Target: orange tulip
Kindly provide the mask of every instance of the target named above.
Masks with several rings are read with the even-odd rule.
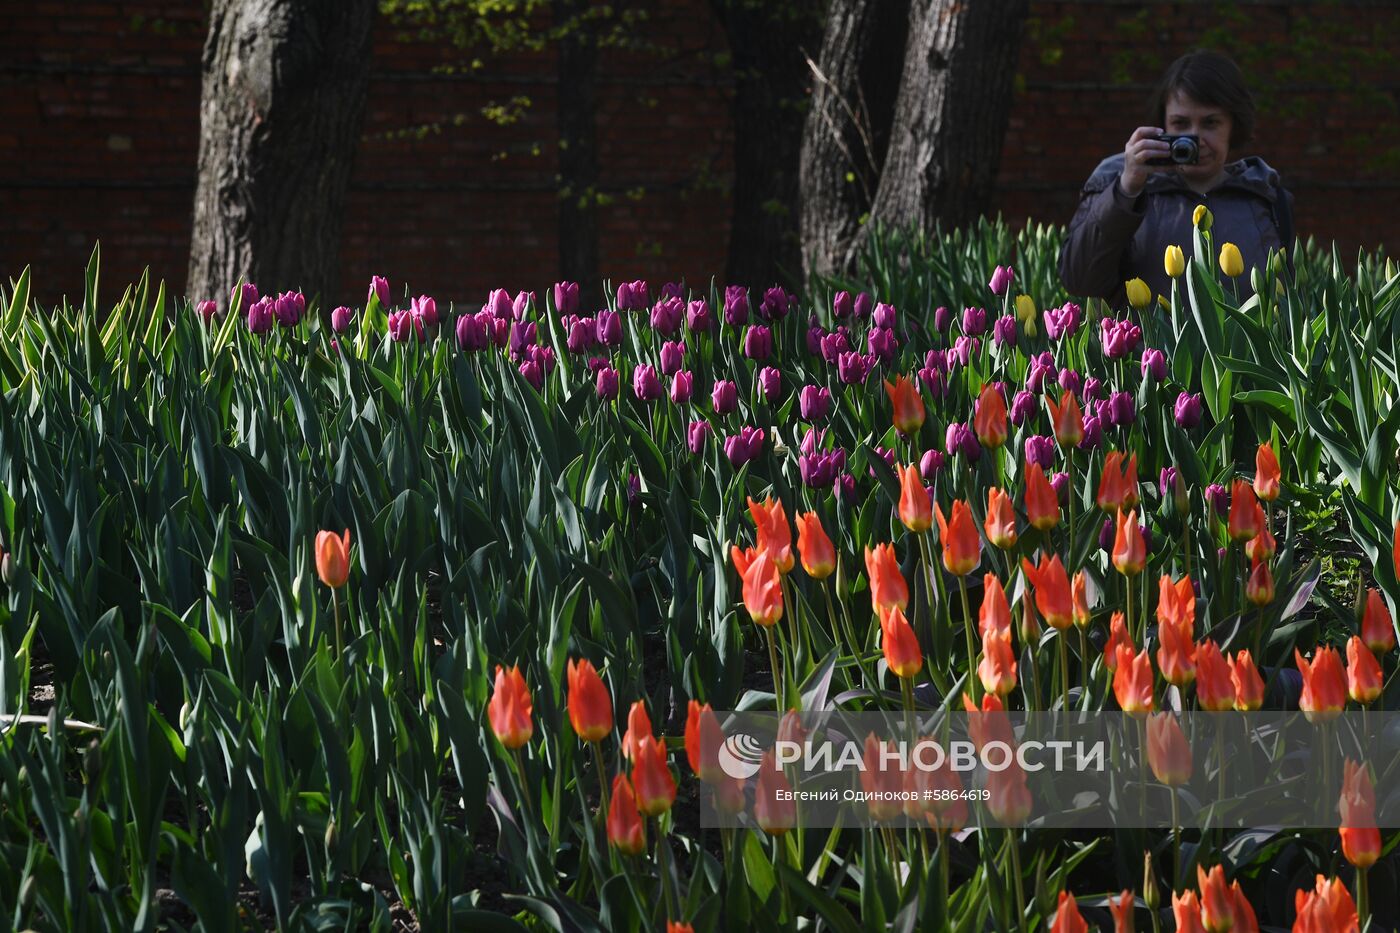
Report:
[[[1105,456],[1105,462],[1101,473],[1099,490],[1096,496],[1096,502],[1103,511],[1112,513],[1122,509],[1132,509],[1139,500],[1136,471],[1136,452],[1129,456],[1125,461],[1122,453],[1118,451],[1109,451]]]
[[[976,413],[973,420],[974,431],[983,447],[995,448],[1004,444],[1007,437],[1007,406],[1001,394],[991,383],[984,383],[977,402]]]
[[[886,748],[893,749],[893,744],[888,745],[877,738],[872,732],[868,734],[864,742],[863,768],[860,772],[860,782],[867,796],[870,818],[877,822],[890,822],[899,818],[903,812],[903,804],[900,798],[904,788],[904,774],[895,755],[887,760],[883,753]]]
[[[932,524],[932,501],[923,484],[918,467],[913,464],[896,468],[896,472],[900,480],[901,492],[898,509],[900,520],[911,532],[920,533],[928,530]]]
[[[718,784],[726,777],[718,763],[718,751],[725,738],[717,718],[710,704],[700,704],[692,698],[689,702],[684,737],[687,758],[693,772],[707,783]]]
[[[1189,631],[1174,623],[1159,624],[1158,634],[1159,642],[1157,661],[1165,680],[1182,689],[1195,678],[1196,670],[1195,660],[1196,647]]]
[[[1230,894],[1232,898],[1232,922],[1231,933],[1259,933],[1258,922],[1252,906],[1246,897],[1237,880],[1230,885]]]
[[[1087,574],[1081,570],[1075,574],[1072,584],[1072,597],[1073,615],[1075,624],[1081,628],[1088,627],[1091,617],[1087,593]]]
[[[732,560],[738,575],[742,581],[759,552],[759,548],[741,548],[736,545],[732,545],[730,551]]]
[[[1339,833],[1344,855],[1351,864],[1359,868],[1368,868],[1378,860],[1381,849],[1381,841],[1375,819],[1375,799],[1374,788],[1367,768],[1349,759],[1344,763],[1344,783],[1338,806],[1341,818]]]
[[[975,520],[967,503],[961,499],[953,502],[951,520],[945,519],[940,506],[935,505],[934,514],[938,525],[943,551],[943,562],[948,571],[957,576],[967,575],[976,567],[980,559],[980,539],[977,533]]]
[[[1272,558],[1277,551],[1277,544],[1276,540],[1268,528],[1266,523],[1260,526],[1259,534],[1245,542],[1245,554],[1252,560],[1266,561]]]
[[[1117,516],[1117,530],[1113,547],[1112,558],[1115,568],[1126,576],[1135,576],[1143,571],[1146,561],[1146,545],[1134,511],[1129,511],[1126,515],[1120,510]]]
[[[1008,826],[1023,823],[1031,815],[1033,803],[1028,787],[1025,770],[1013,759],[1009,766],[1001,771],[990,772],[986,784],[988,812],[1000,823]]]
[[[533,734],[532,713],[532,696],[517,665],[508,670],[497,664],[494,690],[488,705],[488,715],[493,732],[507,749],[515,750],[526,744]]]
[[[1203,923],[1209,933],[1227,933],[1233,925],[1233,895],[1226,883],[1223,866],[1217,864],[1207,873],[1198,863],[1197,870]]]
[[[1362,637],[1368,648],[1379,655],[1396,648],[1396,635],[1391,615],[1384,599],[1376,589],[1369,589],[1361,626]]]
[[[1191,749],[1176,718],[1168,711],[1149,716],[1147,725],[1148,763],[1158,781],[1167,786],[1178,786],[1187,782],[1190,778],[1193,766]]]
[[[319,531],[315,541],[315,555],[317,571],[322,583],[333,589],[337,589],[347,584],[349,573],[350,532],[347,528],[339,538],[331,531]]]
[[[744,811],[747,804],[745,793],[746,781],[721,774],[721,779],[715,783],[714,788],[715,793],[714,798],[716,809],[720,812],[733,815]]]
[[[1252,488],[1259,500],[1272,501],[1279,497],[1281,474],[1279,463],[1269,443],[1260,444],[1256,456],[1256,473]]]
[[[1184,631],[1188,638],[1194,637],[1194,628],[1196,597],[1193,582],[1189,576],[1185,576],[1180,580],[1173,583],[1168,575],[1164,574],[1159,581],[1159,600],[1157,610],[1157,617],[1160,625],[1172,625]]]
[[[876,544],[874,549],[866,547],[864,552],[873,610],[878,615],[882,615],[896,606],[902,610],[907,607],[909,599],[908,585],[901,574],[892,543]]]
[[[1037,464],[1029,464],[1026,469],[1025,505],[1028,520],[1031,525],[1043,531],[1047,531],[1055,527],[1061,519],[1058,498],[1043,469]]]
[[[1062,890],[1059,895],[1058,905],[1052,921],[1051,930],[1055,933],[1088,933],[1089,929],[1078,908],[1074,896],[1068,892]]]
[[[768,552],[782,574],[787,574],[792,568],[794,564],[791,532],[782,502],[766,498],[761,504],[750,497],[747,500],[749,510],[756,527],[757,547]]]
[[[942,832],[953,832],[965,826],[968,820],[968,806],[962,796],[963,786],[957,772],[952,770],[945,756],[937,769],[913,767],[906,772],[905,790],[910,793],[904,804],[905,815],[913,819],[924,818],[932,829]],[[921,738],[911,753],[914,761],[933,762],[937,757],[936,752],[918,747],[925,745],[936,745],[933,738]]]
[[[910,435],[918,431],[925,419],[925,413],[923,401],[912,380],[902,375],[897,375],[893,384],[886,379],[884,386],[892,404],[893,412],[893,424],[902,434]]]
[[[628,727],[623,737],[621,749],[623,756],[635,763],[637,759],[637,752],[642,739],[653,736],[653,726],[643,701],[639,700],[631,704],[628,715]]]
[[[1295,647],[1295,659],[1303,679],[1303,686],[1298,705],[1310,723],[1324,722],[1336,718],[1345,707],[1347,695],[1346,683],[1339,654],[1334,647],[1326,646],[1317,650],[1310,664]]]
[[[636,792],[638,809],[645,815],[658,816],[671,808],[676,796],[676,785],[668,765],[666,747],[651,735],[642,738],[637,746],[633,765],[632,780]]]
[[[624,854],[633,856],[641,854],[646,849],[645,828],[637,804],[634,789],[625,774],[619,773],[614,778],[607,816],[607,831],[610,844]]]
[[[1018,537],[1015,511],[1009,496],[999,488],[993,487],[988,490],[988,503],[984,527],[988,540],[995,546],[1005,550],[1014,546]]]
[[[1115,666],[1113,685],[1115,696],[1120,708],[1126,713],[1140,715],[1150,712],[1155,708],[1153,672],[1149,653],[1146,649],[1136,654],[1130,645],[1120,645],[1117,649],[1117,661]]]
[[[694,928],[692,924],[668,920],[666,933],[695,933]]]
[[[1132,891],[1125,888],[1117,898],[1110,896],[1108,900],[1108,905],[1115,924],[1114,933],[1135,933],[1135,914],[1136,900]]]
[[[607,736],[613,729],[613,707],[607,689],[592,663],[587,658],[577,662],[570,658],[566,667],[568,689],[567,704],[569,717],[576,734],[585,742],[596,742]]]
[[[812,579],[821,580],[831,575],[835,571],[836,559],[833,543],[825,531],[817,514],[809,511],[797,517],[798,536],[798,548],[804,570]]]
[[[1124,646],[1135,652],[1136,647],[1132,640],[1131,635],[1127,632],[1124,613],[1120,611],[1113,611],[1110,622],[1110,633],[1104,649],[1103,655],[1105,667],[1112,672],[1117,670],[1117,650],[1119,646]]]
[[[890,671],[900,678],[911,678],[917,674],[923,665],[922,653],[916,636],[900,608],[896,605],[880,618],[883,654]]]
[[[1031,564],[1027,557],[1022,560],[1023,569],[1034,588],[1035,601],[1040,614],[1050,626],[1062,631],[1068,628],[1073,622],[1073,609],[1070,580],[1058,556],[1054,555],[1047,560],[1043,553],[1038,567]]]
[[[979,611],[979,636],[984,639],[988,637],[990,633],[1010,635],[1011,625],[1010,607],[1001,581],[994,573],[984,574],[983,598]]]
[[[1275,593],[1273,577],[1267,562],[1255,559],[1246,586],[1246,599],[1255,606],[1264,606],[1272,601]]]
[[[754,622],[764,627],[773,625],[781,619],[784,611],[783,595],[779,568],[767,550],[761,550],[749,566],[743,578],[742,595],[745,606]]]
[[[1357,933],[1359,926],[1357,908],[1349,892],[1339,878],[1329,880],[1318,874],[1313,891],[1298,890],[1295,895],[1296,917],[1293,928],[1294,933]]]
[[[1195,680],[1198,701],[1201,708],[1213,712],[1231,711],[1235,709],[1236,693],[1230,666],[1213,640],[1208,639],[1196,646],[1195,658],[1196,674]]]
[[[1235,479],[1232,484],[1231,499],[1228,522],[1228,533],[1232,541],[1239,542],[1248,540],[1257,535],[1264,525],[1264,515],[1251,486],[1242,479]]]
[[[760,827],[769,835],[781,835],[794,827],[796,820],[796,804],[791,798],[792,787],[782,769],[777,766],[773,751],[768,751],[762,758],[754,801],[754,816]]]
[[[1196,892],[1189,889],[1180,893],[1172,892],[1172,907],[1176,928],[1176,933],[1206,933],[1201,921],[1201,906]]]
[[[1383,685],[1383,680],[1381,668],[1375,657],[1359,636],[1352,636],[1347,643],[1347,674],[1348,692],[1352,699],[1363,706],[1367,706],[1380,695]]]
[[[978,667],[978,674],[986,692],[1004,697],[1015,688],[1017,680],[1017,663],[1011,645],[1010,633],[1008,631],[1002,634],[991,633],[983,641],[983,656]]]
[[[1261,708],[1264,700],[1265,686],[1248,650],[1241,650],[1229,661],[1231,678],[1235,693],[1235,709],[1242,712],[1255,711]]]
[[[1073,392],[1067,392],[1062,395],[1059,405],[1048,394],[1044,398],[1050,410],[1055,437],[1058,444],[1062,449],[1076,448],[1083,439],[1084,431],[1082,411]]]
[[[1020,624],[1018,631],[1023,644],[1030,645],[1038,644],[1041,630],[1038,621],[1034,601],[1031,593],[1028,589],[1024,594],[1019,604],[1021,609]]]

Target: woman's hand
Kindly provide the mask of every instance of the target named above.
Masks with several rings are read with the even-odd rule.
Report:
[[[1167,157],[1170,153],[1170,145],[1155,138],[1165,133],[1160,127],[1138,127],[1126,143],[1124,150],[1125,158],[1123,170],[1119,180],[1120,190],[1131,199],[1141,194],[1150,175],[1166,167],[1148,165],[1149,160]]]

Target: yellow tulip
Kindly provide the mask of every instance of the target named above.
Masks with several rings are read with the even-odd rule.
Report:
[[[1026,320],[1023,325],[1023,330],[1026,336],[1032,338],[1036,337],[1038,333],[1038,329],[1034,318],[1033,317]]]
[[[1193,212],[1193,224],[1203,231],[1209,231],[1213,223],[1213,216],[1209,210],[1203,205],[1198,205]]]
[[[1022,294],[1017,296],[1015,301],[1016,317],[1023,322],[1033,319],[1036,313],[1036,308],[1033,300],[1027,295]]]
[[[1238,248],[1232,243],[1226,242],[1221,248],[1219,258],[1221,270],[1228,276],[1233,278],[1242,274],[1244,270],[1242,257]]]
[[[1129,302],[1134,308],[1141,309],[1150,304],[1152,300],[1152,294],[1148,285],[1140,278],[1135,278],[1125,282],[1125,289]]]
[[[1169,277],[1176,278],[1184,272],[1185,266],[1184,254],[1180,246],[1171,245],[1166,248],[1164,259],[1164,268]]]

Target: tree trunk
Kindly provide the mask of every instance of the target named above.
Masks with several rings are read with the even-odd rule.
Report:
[[[812,89],[811,104],[804,122],[800,159],[801,235],[805,279],[843,272],[849,247],[872,203],[886,152],[902,66],[909,19],[909,0],[831,0],[818,61],[806,65]]]
[[[961,0],[914,0],[911,6],[908,39],[890,143],[870,217],[853,244],[849,260],[860,250],[877,223],[896,228],[913,225],[932,228],[937,222],[947,229],[967,224],[986,211],[998,167],[1010,107],[1022,25],[1027,14],[1028,0],[1005,0],[996,4]]]
[[[336,284],[343,206],[365,107],[374,0],[213,0],[203,58],[200,147],[187,292],[194,299],[215,298],[223,303],[238,279],[255,282],[263,292],[297,287],[331,305]]]
[[[798,166],[808,80],[805,56],[820,38],[822,4],[817,0],[801,0],[778,4],[755,3],[751,0],[713,0],[713,7],[728,36],[736,85],[731,109],[734,132],[734,180],[726,281],[761,288],[777,282],[797,286],[802,270],[799,224],[801,200]]]
[[[559,0],[558,20],[563,32],[558,48],[557,123],[559,138],[559,196],[558,229],[560,278],[580,283],[580,307],[588,313],[603,303],[599,273],[599,240],[597,216],[598,170],[596,116],[597,44],[596,26],[588,14],[590,0]]]

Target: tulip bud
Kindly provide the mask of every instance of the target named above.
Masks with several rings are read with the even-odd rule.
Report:
[[[1169,277],[1175,278],[1183,274],[1185,267],[1184,254],[1180,246],[1171,245],[1166,248],[1164,259],[1164,269]]]
[[[1197,206],[1193,212],[1193,225],[1204,232],[1208,232],[1213,227],[1213,216],[1203,203]]]
[[[1148,306],[1152,300],[1152,293],[1150,287],[1140,278],[1135,278],[1125,282],[1125,289],[1129,303],[1135,308],[1140,310]]]
[[[213,318],[217,312],[217,303],[211,299],[199,302],[196,306],[196,310],[205,324],[208,324]]]
[[[833,299],[833,316],[838,319],[849,317],[853,312],[853,299],[849,292],[844,290],[837,293]]]
[[[7,550],[0,550],[0,579],[8,586],[12,585],[16,576],[13,555]]]
[[[596,392],[599,398],[607,400],[617,399],[619,392],[619,372],[608,365],[597,370],[596,381]]]
[[[1242,257],[1238,248],[1235,244],[1227,242],[1221,248],[1219,258],[1221,270],[1226,275],[1233,278],[1242,274],[1244,270]]]

